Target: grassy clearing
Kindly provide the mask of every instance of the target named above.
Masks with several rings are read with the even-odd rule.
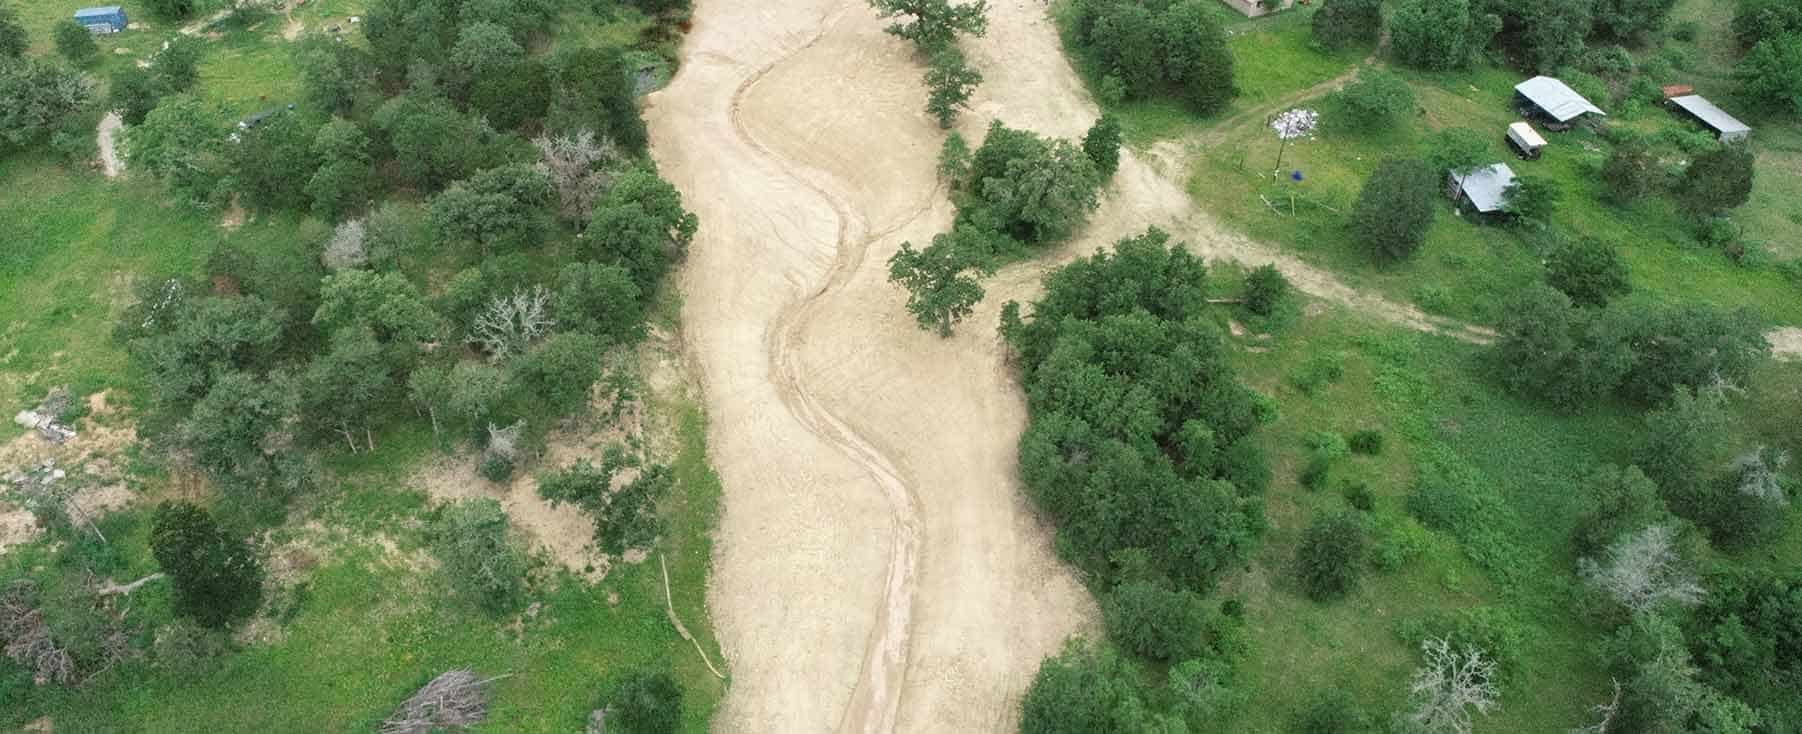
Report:
[[[1398,710],[1417,657],[1398,631],[1431,616],[1487,607],[1512,616],[1526,633],[1518,671],[1503,688],[1500,712],[1482,722],[1479,732],[1562,731],[1584,720],[1589,706],[1607,696],[1608,683],[1591,646],[1608,625],[1579,614],[1568,539],[1581,500],[1580,477],[1598,463],[1626,463],[1641,420],[1626,409],[1610,408],[1579,416],[1561,415],[1504,395],[1483,378],[1482,348],[1398,329],[1337,308],[1322,308],[1319,315],[1303,317],[1270,340],[1238,339],[1270,351],[1233,350],[1235,366],[1249,385],[1278,400],[1281,417],[1258,435],[1277,474],[1266,501],[1271,530],[1247,573],[1226,581],[1218,596],[1243,599],[1253,648],[1239,668],[1251,699],[1222,730],[1281,732],[1321,688],[1343,687],[1374,713]],[[1353,510],[1340,491],[1343,481],[1367,482],[1377,499],[1366,519],[1376,528],[1413,524],[1403,504],[1425,462],[1450,461],[1476,473],[1514,517],[1495,519],[1500,541],[1527,565],[1499,574],[1475,562],[1469,548],[1448,534],[1433,531],[1415,559],[1393,573],[1369,569],[1360,588],[1347,600],[1321,605],[1305,598],[1290,568],[1303,529],[1314,516]],[[1802,366],[1772,364],[1734,405],[1743,418],[1737,444],[1794,441],[1793,424]],[[1380,456],[1351,455],[1334,462],[1329,487],[1311,492],[1296,479],[1309,458],[1306,437],[1319,430],[1343,433],[1378,428],[1386,438]],[[1774,559],[1795,559],[1802,550],[1802,529],[1794,521],[1788,536],[1763,550]],[[1336,366],[1343,376],[1305,391],[1301,377],[1323,360]]]
[[[1420,100],[1420,114],[1399,119],[1388,129],[1361,134],[1334,129],[1332,102],[1315,100],[1325,122],[1318,138],[1289,145],[1283,168],[1304,171],[1302,184],[1269,177],[1277,154],[1278,140],[1254,120],[1220,132],[1221,142],[1204,152],[1190,179],[1190,191],[1205,207],[1259,239],[1291,249],[1310,261],[1338,272],[1352,282],[1443,315],[1482,322],[1496,322],[1507,295],[1542,277],[1541,253],[1519,227],[1474,224],[1456,216],[1448,201],[1421,251],[1409,261],[1386,267],[1372,261],[1353,240],[1345,221],[1365,177],[1386,156],[1421,154],[1427,133],[1449,127],[1467,127],[1492,136],[1491,153],[1519,173],[1555,180],[1565,194],[1551,223],[1557,230],[1612,242],[1620,248],[1640,291],[1661,299],[1710,301],[1723,306],[1749,305],[1778,323],[1802,324],[1802,287],[1774,265],[1791,256],[1802,231],[1802,216],[1793,205],[1802,165],[1802,134],[1794,123],[1764,125],[1756,135],[1761,168],[1753,201],[1735,214],[1755,252],[1741,264],[1695,242],[1692,228],[1666,197],[1651,197],[1625,210],[1601,203],[1596,173],[1610,144],[1588,130],[1555,134],[1540,161],[1518,161],[1504,145],[1501,132],[1515,117],[1509,101],[1519,73],[1488,66],[1449,74],[1404,73]],[[1650,109],[1617,122],[1652,132],[1686,126],[1660,109]],[[1658,150],[1668,163],[1683,159],[1683,153],[1670,146]],[[1265,199],[1279,204],[1280,214],[1266,206]],[[1288,211],[1291,194],[1296,202],[1293,216]]]

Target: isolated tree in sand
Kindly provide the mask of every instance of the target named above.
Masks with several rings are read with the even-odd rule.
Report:
[[[986,13],[988,6],[985,0],[955,6],[948,0],[871,0],[871,4],[883,18],[903,17],[887,27],[888,33],[914,42],[923,53],[930,53],[951,43],[959,33],[980,37],[986,34]]]
[[[963,52],[953,44],[948,44],[935,52],[930,59],[925,78],[929,91],[927,111],[933,115],[942,129],[950,128],[959,109],[967,108],[969,99],[973,91],[982,81],[982,75],[970,66]]]
[[[931,245],[922,250],[915,250],[909,242],[889,259],[890,272],[889,280],[906,288],[910,294],[907,306],[921,328],[935,328],[942,337],[952,335],[953,324],[970,314],[984,294],[978,277],[992,272],[986,235],[966,226],[935,237]]]

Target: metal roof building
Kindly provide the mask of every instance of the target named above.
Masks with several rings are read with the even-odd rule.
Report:
[[[1538,76],[1518,84],[1515,88],[1518,97],[1551,121],[1560,124],[1568,123],[1583,114],[1607,115],[1603,111],[1558,79],[1545,76]]]
[[[1504,207],[1506,190],[1514,182],[1515,174],[1505,163],[1497,163],[1490,166],[1476,169],[1460,177],[1454,173],[1451,178],[1456,187],[1457,197],[1463,201],[1468,201],[1477,212],[1487,214],[1501,211]]]
[[[116,33],[126,30],[128,23],[128,19],[122,8],[117,6],[83,8],[76,10],[73,17],[76,21],[91,32],[98,34],[105,34]]]
[[[1715,132],[1722,141],[1736,141],[1745,139],[1749,135],[1751,128],[1699,95],[1692,95],[1673,97],[1669,100],[1671,104],[1687,113]]]

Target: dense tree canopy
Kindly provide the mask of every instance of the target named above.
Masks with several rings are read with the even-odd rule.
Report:
[[[1120,552],[1141,548],[1153,572],[1169,577],[1179,588],[1207,589],[1222,569],[1243,559],[1262,532],[1261,502],[1236,485],[1231,463],[1219,461],[1221,453],[1245,440],[1267,414],[1259,398],[1238,383],[1223,359],[1220,330],[1203,317],[1205,271],[1200,261],[1156,230],[1119,242],[1113,251],[1076,261],[1048,277],[1046,294],[1033,304],[1031,320],[1021,320],[1013,303],[1004,311],[1003,335],[1017,356],[1032,418],[1021,444],[1021,474],[1035,503],[1058,523],[1059,551],[1084,568],[1108,576]]]
[[[1438,176],[1427,165],[1412,159],[1391,158],[1382,161],[1363,185],[1352,213],[1352,228],[1358,241],[1381,260],[1404,260],[1420,248],[1433,221]]]
[[[913,42],[922,53],[930,55],[953,44],[957,35],[962,34],[980,37],[985,35],[987,26],[987,0],[976,0],[955,5],[949,0],[870,0],[882,18],[900,18],[885,28],[888,33]]]
[[[1340,48],[1356,44],[1374,43],[1378,40],[1382,23],[1380,0],[1325,0],[1312,18],[1312,32],[1314,40],[1329,48]]]
[[[256,556],[244,542],[226,534],[205,510],[191,503],[163,503],[155,511],[150,537],[151,550],[159,564],[172,579],[178,611],[209,627],[222,627],[252,615],[261,603],[264,572]]]
[[[1499,20],[1484,15],[1467,0],[1401,0],[1389,22],[1392,36],[1391,48],[1398,59],[1406,65],[1427,70],[1442,70],[1463,67],[1486,46],[1499,27]]]
[[[1734,78],[1740,85],[1742,94],[1767,109],[1783,111],[1802,116],[1802,30],[1760,40],[1734,69]]]
[[[16,59],[22,57],[29,48],[30,44],[29,34],[21,22],[16,9],[9,3],[0,3],[0,59]]]
[[[1082,0],[1074,6],[1076,41],[1092,54],[1104,72],[1120,80],[1128,98],[1147,98],[1162,95],[1174,97],[1196,112],[1211,113],[1224,107],[1237,93],[1232,56],[1213,9],[1199,0],[1172,2],[1137,0]]]
[[[93,94],[91,83],[80,72],[39,59],[19,60],[0,57],[0,151],[10,148],[23,148],[42,141],[61,128],[90,102]]]
[[[1098,205],[1097,190],[1101,180],[1095,164],[1079,147],[1065,140],[1047,139],[1029,131],[1009,129],[996,120],[973,157],[964,190],[953,195],[959,206],[958,222],[1001,233],[1028,245],[1057,242],[1070,237]]]

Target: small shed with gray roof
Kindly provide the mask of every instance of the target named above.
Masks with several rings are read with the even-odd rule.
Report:
[[[1602,110],[1558,79],[1545,76],[1538,76],[1516,85],[1516,103],[1522,116],[1541,118],[1547,128],[1555,131],[1567,129],[1580,117],[1587,114],[1606,115]]]
[[[1673,108],[1685,113],[1713,131],[1722,142],[1734,142],[1743,140],[1750,134],[1751,128],[1699,95],[1692,94],[1674,97],[1669,100]]]
[[[1515,179],[1515,173],[1504,163],[1497,163],[1489,166],[1477,168],[1462,175],[1452,171],[1449,178],[1452,197],[1462,206],[1466,204],[1479,214],[1493,214],[1503,211],[1505,203],[1505,192]]]

